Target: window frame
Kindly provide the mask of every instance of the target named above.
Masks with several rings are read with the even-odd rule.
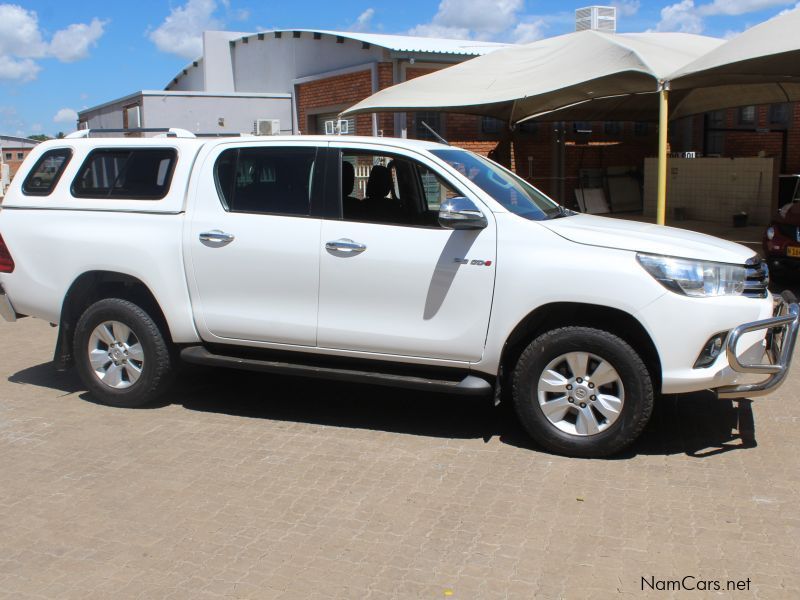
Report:
[[[252,145],[234,145],[223,147],[214,159],[212,170],[214,185],[221,208],[226,213],[269,217],[270,216],[320,219],[326,211],[326,196],[327,174],[330,168],[329,153],[325,146],[309,144],[254,144]],[[307,149],[315,151],[309,203],[308,214],[302,214],[278,212],[254,212],[231,209],[223,192],[218,173],[218,166],[223,156],[234,150],[237,154],[237,165],[242,150],[278,150],[282,149]]]
[[[21,187],[23,195],[30,196],[46,197],[51,195],[57,186],[64,172],[71,161],[74,153],[71,147],[62,147],[47,150],[42,154],[33,166],[28,172]],[[65,159],[55,173],[51,181],[50,187],[45,191],[36,191],[28,189],[28,183],[34,176],[42,164],[54,154],[65,154]]]
[[[92,149],[87,155],[75,174],[70,186],[70,192],[73,197],[79,199],[102,200],[128,200],[152,202],[161,201],[169,195],[173,178],[179,158],[179,153],[177,148],[170,146],[159,146],[127,147],[105,146]],[[164,191],[159,195],[145,195],[114,194],[114,186],[110,187],[108,193],[104,195],[79,191],[76,186],[85,170],[89,168],[96,155],[101,154],[110,154],[126,152],[131,154],[135,152],[147,152],[149,151],[166,151],[172,153],[172,159],[165,177]]]

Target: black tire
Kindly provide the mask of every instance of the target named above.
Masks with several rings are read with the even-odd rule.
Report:
[[[569,456],[590,458],[603,457],[620,451],[635,440],[649,421],[653,409],[654,395],[649,371],[637,353],[624,340],[606,331],[585,327],[570,326],[553,330],[536,337],[522,353],[512,374],[512,392],[515,409],[522,424],[531,437],[549,451]],[[592,354],[606,361],[615,369],[624,390],[622,406],[615,421],[603,420],[604,429],[590,435],[565,432],[545,416],[539,402],[538,383],[547,366],[560,357],[575,352]],[[588,410],[603,419],[603,414],[591,406],[588,398],[582,410],[575,405],[580,401],[573,395],[578,393],[577,386],[572,383],[573,392],[563,392],[572,398],[562,422],[566,428],[573,412],[577,422],[579,411]],[[594,364],[591,358],[587,363],[587,369]]]
[[[78,321],[75,331],[73,352],[78,373],[91,395],[99,402],[113,406],[127,408],[134,408],[143,406],[153,402],[163,393],[169,384],[172,366],[169,348],[160,329],[153,319],[139,306],[129,301],[117,298],[109,298],[98,301],[87,308]],[[120,323],[128,327],[140,344],[143,355],[143,361],[138,363],[140,374],[134,383],[129,381],[122,383],[128,387],[118,389],[103,382],[92,367],[89,354],[89,346],[93,333],[101,324],[112,321]]]

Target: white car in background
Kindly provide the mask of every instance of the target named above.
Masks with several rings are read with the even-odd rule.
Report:
[[[767,393],[785,380],[797,334],[798,305],[775,301],[767,289],[767,267],[746,247],[688,231],[571,213],[509,171],[480,156],[441,144],[398,139],[345,137],[200,138],[178,131],[159,138],[90,138],[86,132],[40,144],[24,162],[0,210],[0,312],[10,321],[27,314],[60,325],[55,361],[58,369],[74,365],[92,395],[111,406],[136,407],[152,401],[165,390],[175,361],[463,394],[510,395],[524,428],[547,450],[574,456],[601,456],[619,451],[638,437],[650,417],[655,396],[711,389],[726,399]]]

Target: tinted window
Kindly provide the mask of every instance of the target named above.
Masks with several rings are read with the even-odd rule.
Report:
[[[73,196],[85,198],[124,198],[150,200],[162,199],[168,192],[176,160],[176,153],[175,149],[159,148],[141,148],[137,149],[105,149],[92,151],[85,161],[72,185]]]
[[[43,154],[34,166],[23,183],[23,193],[30,195],[48,196],[54,188],[62,174],[72,155],[71,149],[58,149],[48,151]]]
[[[230,212],[239,212],[306,216],[310,214],[312,187],[317,151],[312,147],[284,148],[243,148],[227,150],[221,154],[216,163],[215,174],[218,189],[224,205]]]

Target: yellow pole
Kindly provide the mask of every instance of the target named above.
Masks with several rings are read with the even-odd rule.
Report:
[[[667,155],[668,137],[668,89],[663,83],[659,95],[659,123],[658,156],[658,174],[657,197],[657,224],[661,225],[665,225],[666,207],[667,177],[667,165],[668,159]]]

